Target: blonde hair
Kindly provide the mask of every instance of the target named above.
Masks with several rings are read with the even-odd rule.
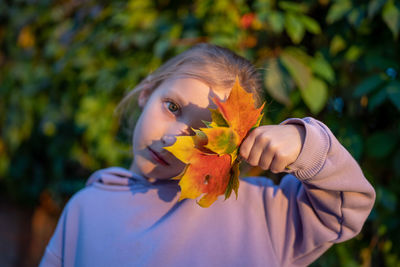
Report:
[[[121,112],[122,115],[132,103],[138,93],[145,90],[151,93],[162,83],[168,79],[174,77],[194,78],[203,82],[215,90],[226,90],[232,88],[237,76],[242,87],[247,91],[253,93],[256,103],[260,102],[261,89],[259,74],[254,66],[246,59],[225,48],[211,44],[201,43],[170,59],[143,80],[122,99],[118,105],[116,111]]]

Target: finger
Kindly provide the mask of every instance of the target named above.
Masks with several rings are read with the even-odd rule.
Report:
[[[253,146],[247,160],[248,163],[253,166],[258,166],[259,164],[260,158],[263,151],[260,146]]]
[[[245,160],[247,160],[249,156],[255,140],[257,136],[257,129],[255,129],[245,138],[240,147],[240,151],[239,152],[241,157]]]
[[[285,171],[286,165],[287,165],[286,162],[285,157],[281,156],[280,154],[276,153],[271,163],[270,168],[271,172],[275,173],[279,173]]]
[[[130,171],[121,167],[110,167],[106,169],[103,171],[107,171],[109,173],[125,177],[131,177],[134,175]]]
[[[255,140],[249,156],[247,161],[253,166],[259,166],[261,157],[266,148],[267,150],[269,146],[269,139],[267,136],[263,135],[258,135]]]
[[[259,166],[260,167],[264,170],[266,170],[270,169],[270,166],[272,161],[274,157],[274,151],[271,151],[270,146],[267,146],[262,153],[260,157]]]
[[[129,179],[109,174],[103,174],[99,180],[99,181],[101,180],[104,184],[121,185],[128,185],[129,183]]]

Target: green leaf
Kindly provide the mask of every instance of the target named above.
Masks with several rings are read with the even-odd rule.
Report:
[[[360,8],[355,8],[351,10],[347,17],[348,20],[350,24],[356,27],[359,27],[363,20],[365,16],[365,13],[364,9]]]
[[[312,77],[311,70],[310,68],[304,60],[304,56],[300,53],[295,52],[299,50],[291,50],[287,49],[281,53],[280,59],[282,63],[289,73],[295,82],[298,87],[302,90],[308,87],[308,85]]]
[[[373,0],[369,2],[368,7],[368,17],[371,18],[377,14],[377,13],[380,9],[386,2],[388,0]]]
[[[346,129],[345,130],[344,128],[345,132],[342,136],[337,137],[342,145],[346,147],[347,150],[351,153],[354,158],[358,161],[360,160],[363,152],[363,140],[360,134],[357,133],[354,129],[350,128]]]
[[[347,44],[346,45],[346,41],[339,35],[335,35],[331,42],[330,47],[330,52],[332,55],[336,55],[339,52],[345,49]]]
[[[377,74],[369,77],[363,80],[355,89],[353,95],[356,97],[360,97],[364,95],[366,95],[371,92],[375,89],[382,85],[385,81],[382,75]]]
[[[400,112],[400,82],[396,81],[391,81],[386,87],[387,96],[391,101],[397,108]]]
[[[377,187],[377,196],[379,195],[379,198],[377,197],[377,201],[384,207],[388,210],[392,212],[395,212],[398,201],[397,202],[397,197],[394,193],[382,186]],[[381,225],[378,230],[378,234],[381,236],[386,234],[387,232],[387,226],[385,225]]]
[[[269,23],[274,33],[280,33],[283,32],[285,19],[282,13],[278,11],[273,11],[275,12],[271,12],[269,16],[267,16],[268,23]]]
[[[289,92],[290,94],[290,89],[288,85],[285,81],[277,59],[273,58],[268,61],[266,67],[265,80],[265,86],[269,94],[277,101],[286,105],[290,105]]]
[[[319,34],[321,33],[321,29],[319,23],[314,19],[308,16],[304,15],[305,16],[300,16],[300,19],[305,27],[307,31],[313,34]]]
[[[287,13],[285,17],[285,28],[287,33],[294,44],[297,44],[301,42],[303,38],[305,33],[305,29],[303,24],[299,16],[293,13]]]
[[[4,177],[5,179],[5,175],[9,169],[10,163],[10,159],[5,154],[0,154],[0,179],[1,181]],[[0,138],[0,145],[2,145],[2,142]]]
[[[368,107],[369,111],[371,111],[375,109],[376,107],[380,105],[386,100],[387,94],[386,90],[383,88],[378,91],[378,92],[371,96],[368,102]]]
[[[339,20],[345,16],[351,9],[352,8],[352,4],[350,0],[343,0],[333,3],[328,12],[326,20],[328,24],[331,24]]]
[[[345,58],[350,61],[353,62],[357,60],[361,55],[363,51],[361,47],[354,45],[352,45],[347,51],[345,55]]]
[[[154,49],[154,54],[159,58],[163,58],[163,57],[169,48],[170,46],[170,40],[168,39],[161,39],[155,44]]]
[[[208,141],[204,147],[220,155],[225,154],[231,154],[237,149],[239,141],[239,137],[231,128],[227,127],[218,127],[214,128],[201,128],[200,130],[207,135]]]
[[[393,1],[388,1],[383,8],[382,13],[382,17],[385,22],[389,28],[392,32],[395,39],[397,39],[399,31],[400,25],[400,11],[396,6]]]
[[[336,249],[336,261],[337,261],[339,266],[354,267],[359,267],[359,265],[357,261],[353,258],[351,249],[345,244],[341,245],[343,246],[337,246]]]
[[[228,183],[228,185],[225,192],[225,200],[229,198],[232,192],[232,189],[235,193],[236,197],[236,200],[238,196],[239,180],[239,175],[240,171],[239,168],[240,161],[236,160],[231,168],[230,175],[230,179]]]
[[[172,26],[169,33],[168,34],[169,39],[177,39],[181,36],[182,32],[183,25],[179,24],[176,24]]]
[[[314,73],[323,78],[327,81],[331,83],[335,80],[335,74],[333,69],[329,63],[325,60],[321,53],[318,53],[311,63],[311,68],[313,72]]]
[[[286,1],[278,1],[278,6],[282,9],[289,12],[300,13],[305,13],[308,11],[308,7],[307,5],[302,3],[298,3]]]
[[[210,126],[211,127],[229,127],[228,123],[226,121],[223,116],[218,110],[219,109],[209,109],[211,113],[212,122],[209,122],[209,125],[206,127]]]
[[[213,123],[208,121],[203,120],[202,121],[207,128],[212,128],[212,127],[211,123]]]
[[[301,94],[303,99],[307,106],[313,114],[317,114],[322,110],[326,103],[328,94],[328,90],[325,82],[317,78],[312,78],[312,79],[309,84],[308,87],[301,91]]]
[[[382,158],[388,155],[395,147],[398,138],[396,134],[387,132],[377,132],[370,136],[367,140],[367,154],[372,157],[378,158]]]

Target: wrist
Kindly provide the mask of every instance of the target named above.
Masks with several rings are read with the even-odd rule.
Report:
[[[326,159],[330,143],[328,134],[324,130],[315,119],[309,118],[300,119],[296,118],[285,120],[285,121],[280,124],[285,125],[293,125],[298,126],[299,131],[303,131],[304,136],[301,150],[297,158],[293,163],[288,166],[288,169],[295,174],[298,179],[302,180],[306,180],[316,175],[322,167]]]

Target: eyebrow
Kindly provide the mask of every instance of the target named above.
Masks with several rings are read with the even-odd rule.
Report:
[[[190,103],[178,94],[177,93],[170,90],[167,91],[163,94],[165,98],[166,97],[170,97],[178,100],[181,104],[181,105],[185,106],[189,104]]]

